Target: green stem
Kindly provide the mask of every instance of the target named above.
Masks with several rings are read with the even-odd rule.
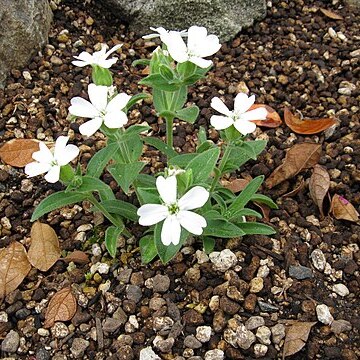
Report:
[[[110,221],[111,221],[114,226],[118,227],[118,222],[115,217],[108,212],[103,206],[95,197],[93,194],[89,194],[88,197],[88,201],[90,201],[94,207],[95,207],[101,212],[102,212],[105,217]],[[123,232],[123,234],[128,237],[132,237],[131,233],[127,230],[124,227]]]
[[[213,191],[220,178],[223,173],[224,168],[227,162],[231,152],[231,143],[227,144],[225,144],[225,150],[216,171],[211,185],[210,192],[214,192]]]
[[[165,116],[166,124],[166,141],[167,145],[171,148],[173,148],[173,122],[174,118],[171,116],[167,116],[166,118]]]

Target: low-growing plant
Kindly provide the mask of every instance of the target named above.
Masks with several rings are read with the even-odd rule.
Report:
[[[166,121],[166,142],[159,138],[142,135],[151,128],[146,125],[128,125],[127,112],[135,103],[150,96],[144,93],[132,96],[119,92],[113,85],[113,78],[109,68],[116,62],[115,58],[108,59],[109,55],[119,49],[119,44],[106,53],[106,45],[92,55],[84,51],[72,63],[78,66],[92,66],[92,82],[88,87],[89,101],[79,97],[72,98],[69,112],[74,118],[79,117],[88,119],[79,128],[81,135],[92,136],[99,130],[107,137],[106,146],[100,150],[90,159],[84,173],[78,166],[75,170],[69,163],[78,156],[79,150],[75,145],[67,145],[68,137],[59,136],[52,151],[42,142],[39,150],[31,155],[35,161],[25,166],[26,175],[33,176],[46,173],[45,178],[50,183],[61,181],[67,188],[49,196],[40,202],[32,216],[32,221],[57,208],[83,201],[90,201],[93,211],[99,211],[112,223],[106,228],[105,239],[106,249],[112,257],[116,256],[119,236],[131,237],[131,233],[126,227],[126,222],[135,223],[148,227],[139,242],[143,262],[148,263],[158,255],[163,263],[168,262],[177,252],[190,236],[194,235],[202,240],[205,251],[211,252],[217,239],[240,237],[253,234],[274,234],[273,228],[261,223],[245,221],[247,216],[261,218],[261,214],[247,206],[250,201],[263,203],[273,209],[277,206],[269,197],[256,193],[263,181],[263,175],[252,179],[237,196],[220,183],[224,175],[237,170],[251,159],[255,160],[265,148],[266,142],[262,140],[251,141],[246,137],[257,128],[253,121],[265,119],[267,113],[264,107],[251,108],[256,98],[240,92],[234,99],[234,110],[229,110],[219,97],[211,99],[211,107],[222,115],[213,115],[210,121],[212,126],[221,133],[218,145],[207,139],[207,131],[202,127],[198,130],[196,151],[192,153],[179,153],[173,146],[173,125],[175,119],[193,124],[199,116],[199,108],[195,105],[187,105],[188,87],[205,77],[213,62],[203,58],[213,55],[221,48],[217,36],[208,34],[204,27],[192,26],[186,32],[168,31],[162,28],[153,29],[156,33],[144,38],[160,37],[163,46],[156,48],[150,59],[135,60],[133,66],[146,65],[149,70],[148,75],[140,81],[141,85],[151,88],[153,104],[158,116]],[[167,164],[163,172],[152,175],[141,173],[146,163],[141,159],[144,143],[155,148],[167,156]],[[108,171],[125,194],[135,191],[140,207],[116,198],[111,188],[100,179],[104,169]]]

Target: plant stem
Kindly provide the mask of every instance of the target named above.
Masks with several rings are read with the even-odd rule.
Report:
[[[166,118],[165,116],[166,124],[166,141],[167,145],[171,148],[173,148],[173,117],[171,116],[167,116]]]
[[[93,205],[95,207],[101,212],[102,212],[105,217],[110,221],[111,221],[114,226],[119,227],[117,219],[106,210],[101,203],[97,200],[93,194],[89,194],[88,197],[88,199]],[[130,238],[132,236],[129,231],[124,228],[122,232],[123,232],[123,234]]]
[[[231,151],[231,143],[227,144],[225,144],[225,150],[216,171],[211,185],[210,192],[214,192],[213,191],[220,178],[222,174],[227,161],[228,161],[229,156]]]

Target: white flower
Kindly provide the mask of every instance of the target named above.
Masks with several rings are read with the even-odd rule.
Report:
[[[150,226],[165,220],[162,227],[161,236],[161,240],[164,245],[174,244],[175,245],[179,244],[181,232],[181,226],[191,233],[197,235],[202,235],[203,229],[207,224],[205,218],[200,215],[193,212],[189,211],[203,206],[209,198],[209,192],[204,188],[200,186],[196,186],[191,189],[178,200],[177,197],[177,183],[176,176],[171,176],[166,178],[159,176],[156,181],[156,186],[163,204],[146,204],[140,207],[137,212],[139,216],[139,224],[145,226]]]
[[[131,97],[125,93],[121,93],[117,95],[108,102],[108,95],[110,87],[91,84],[88,87],[88,91],[90,102],[80,97],[71,98],[71,105],[69,108],[69,112],[73,115],[92,119],[81,125],[79,128],[81,134],[89,136],[93,135],[101,126],[103,122],[109,128],[122,128],[128,121],[127,115],[122,111],[127,104]]]
[[[171,164],[166,170],[167,177],[179,175],[185,173],[186,171],[175,166],[171,166]]]
[[[191,26],[188,30],[187,46],[185,43],[180,33],[171,31],[164,36],[162,34],[162,40],[165,44],[172,58],[179,63],[183,63],[189,61],[202,68],[206,68],[212,65],[212,61],[203,59],[205,57],[215,54],[220,49],[221,45],[217,36],[213,35],[207,35],[207,30],[205,27]]]
[[[32,158],[37,161],[29,163],[25,167],[25,172],[29,177],[33,177],[47,172],[44,179],[50,183],[56,183],[59,179],[61,166],[63,166],[67,164],[75,158],[76,158],[79,153],[79,149],[74,145],[66,145],[70,137],[63,136],[59,136],[56,141],[54,150],[52,152],[43,142],[39,142],[40,150],[33,153]]]
[[[156,27],[158,28],[150,27],[150,29],[156,32],[142,37],[143,39],[147,40],[155,38],[160,37],[161,41],[165,42],[164,41],[164,39],[169,33],[169,31],[162,27]],[[178,32],[176,31],[172,31],[175,33],[179,33],[181,37],[187,37],[187,31],[185,30],[183,30]]]
[[[241,134],[245,135],[254,132],[256,128],[256,124],[250,121],[253,120],[266,120],[267,112],[265,108],[259,108],[248,111],[255,101],[255,96],[253,95],[249,97],[244,93],[240,93],[235,97],[234,106],[234,110],[230,111],[224,103],[217,97],[212,98],[211,105],[212,108],[224,115],[224,116],[215,115],[211,116],[210,120],[211,124],[215,129],[220,130],[225,129],[233,125]]]
[[[77,60],[71,62],[76,66],[83,67],[89,65],[97,65],[103,68],[109,68],[116,63],[117,59],[115,58],[107,59],[108,56],[120,48],[122,44],[115,45],[113,48],[106,52],[107,46],[106,44],[101,44],[101,50],[95,52],[91,54],[85,51],[80,53],[78,56],[74,56]]]

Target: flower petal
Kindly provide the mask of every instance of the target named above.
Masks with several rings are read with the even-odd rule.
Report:
[[[76,97],[71,99],[71,105],[68,110],[70,114],[77,116],[88,118],[93,118],[99,115],[99,111],[88,101],[80,97]]]
[[[114,111],[112,112],[107,112],[104,118],[104,124],[109,128],[120,128],[124,126],[128,121],[127,115],[124,112],[120,111]]]
[[[219,97],[213,97],[210,105],[213,109],[224,115],[231,116],[232,116],[232,113],[224,103]]]
[[[195,26],[191,26],[188,30],[188,38],[187,43],[189,51],[197,54],[197,50],[199,45],[206,39],[207,35],[207,29],[204,27]]]
[[[103,121],[102,118],[98,117],[88,121],[81,125],[80,124],[79,130],[82,135],[90,136],[94,134],[101,126]]]
[[[199,186],[195,186],[179,199],[178,204],[180,210],[190,210],[198,208],[203,206],[207,201],[209,197],[209,192],[203,187]]]
[[[39,175],[49,171],[51,169],[51,165],[46,163],[32,162],[25,166],[25,174],[29,176],[30,177],[38,176]]]
[[[54,159],[57,160],[62,157],[63,153],[64,154],[67,143],[69,139],[69,137],[67,136],[59,136],[56,140],[55,144],[54,155]]]
[[[188,60],[201,68],[206,68],[212,65],[212,61],[210,60],[206,60],[200,57],[195,56],[191,56]]]
[[[256,124],[247,120],[239,119],[240,120],[236,120],[234,124],[235,128],[243,135],[246,135],[255,131],[256,127]]]
[[[180,224],[175,215],[171,215],[173,216],[168,216],[165,220],[162,227],[161,236],[161,240],[163,244],[167,246],[171,244],[178,245],[180,240],[181,232],[181,228]]]
[[[124,45],[122,44],[118,44],[114,46],[110,49],[110,50],[106,52],[105,57],[107,58],[108,56],[116,51]]]
[[[265,120],[267,115],[267,110],[264,108],[256,108],[256,109],[248,111],[242,114],[241,113],[240,119],[243,120]]]
[[[139,219],[139,224],[143,226],[150,226],[162,221],[163,220],[169,215],[167,207],[163,205],[157,204],[145,204],[138,209],[137,214],[140,218]]]
[[[77,157],[79,153],[79,149],[77,146],[70,144],[69,146],[68,144],[64,150],[64,153],[58,158],[56,158],[57,162],[60,166],[66,165]]]
[[[102,58],[97,61],[97,65],[101,66],[100,67],[108,69],[109,68],[117,62],[117,58],[105,59]]]
[[[164,176],[159,176],[156,180],[156,186],[160,196],[162,200],[165,204],[173,204],[176,202],[177,194],[177,181],[176,176],[170,176],[166,178],[162,177]]]
[[[211,115],[210,121],[211,125],[217,130],[220,130],[225,129],[229,127],[234,124],[234,122],[232,118],[226,116],[222,116],[214,115],[212,117]]]
[[[238,93],[235,98],[234,103],[234,109],[237,114],[241,114],[245,112],[254,104],[255,100],[255,95],[248,97],[247,94],[243,93]]]
[[[88,87],[88,92],[90,101],[99,112],[105,110],[108,102],[108,87],[106,86],[96,85],[92,83]]]
[[[210,35],[206,37],[206,38],[198,47],[196,51],[196,54],[201,57],[206,57],[210,56],[214,54],[221,48],[221,43],[220,45],[219,38],[215,35]]]
[[[60,176],[60,166],[52,166],[50,170],[48,172],[44,177],[46,181],[50,183],[54,183],[58,181]]]
[[[87,66],[93,62],[93,56],[87,52],[86,51],[82,51],[78,56],[74,56],[75,59],[85,62]]]
[[[167,49],[171,56],[174,60],[180,63],[186,62],[189,58],[186,45],[181,36],[178,32],[171,31],[167,34],[162,36],[161,38],[163,42],[167,45]]]
[[[43,142],[40,142],[39,145],[40,150],[33,153],[32,156],[33,159],[41,163],[43,163],[50,164],[54,159],[53,153],[50,150]]]
[[[72,64],[78,67],[83,67],[89,65],[89,63],[87,62],[75,60],[71,62],[73,63]]]
[[[207,223],[204,217],[200,215],[190,211],[181,211],[177,214],[177,218],[180,223],[181,226],[191,233],[197,235],[201,235],[203,231],[203,228],[207,226]]]
[[[131,98],[131,96],[126,94],[127,93],[119,93],[121,94],[117,94],[108,104],[106,108],[106,110],[107,112],[120,111],[125,107]]]

